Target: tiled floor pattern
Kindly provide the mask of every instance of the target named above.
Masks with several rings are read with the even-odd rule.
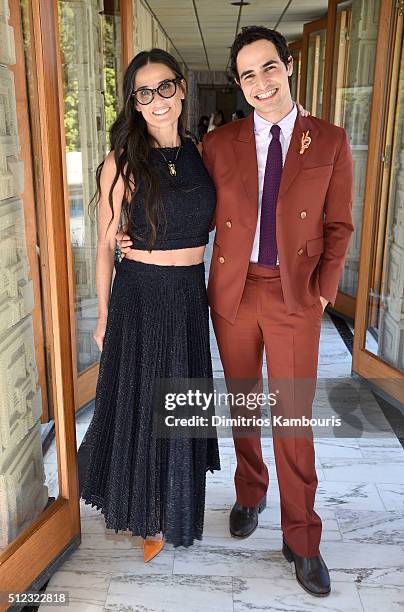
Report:
[[[316,459],[319,482],[316,499],[316,509],[323,521],[321,552],[329,568],[332,582],[332,594],[326,598],[315,598],[304,592],[295,580],[291,567],[281,554],[279,495],[271,439],[263,438],[264,454],[271,476],[267,509],[261,514],[259,527],[250,538],[240,541],[231,538],[228,529],[228,515],[234,500],[234,481],[235,455],[231,439],[220,439],[222,470],[214,475],[208,473],[204,539],[188,549],[174,549],[168,545],[161,554],[148,564],[143,564],[141,540],[126,533],[106,531],[101,513],[81,503],[82,527],[82,543],[50,581],[47,590],[66,589],[70,592],[70,606],[59,609],[80,612],[116,611],[237,612],[259,610],[271,611],[378,612],[382,610],[393,612],[404,609],[404,452],[374,400],[370,394],[367,408],[375,427],[386,432],[383,437],[321,438],[316,439]],[[319,379],[350,379],[351,356],[326,312],[322,324],[319,363]],[[49,486],[57,486],[55,449],[53,445],[45,458]],[[77,419],[77,444],[81,443],[91,417],[91,410],[86,410]],[[223,376],[217,348],[212,333],[212,354],[215,376]]]

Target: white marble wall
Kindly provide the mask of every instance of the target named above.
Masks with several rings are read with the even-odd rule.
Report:
[[[133,29],[134,51],[135,54],[143,50],[149,50],[153,47],[158,47],[171,53],[171,45],[165,34],[144,3],[140,0],[133,0],[133,5],[134,25]]]
[[[135,54],[144,50],[149,50],[153,45],[153,17],[141,0],[133,0],[134,28],[133,27],[134,43],[134,50]]]
[[[178,54],[168,38],[146,6],[141,0],[133,0],[133,43],[135,56],[139,51],[149,50],[154,47],[162,49],[173,55],[179,63],[182,71],[188,81],[188,85],[192,80],[192,74],[187,72],[186,68]],[[187,125],[191,125],[193,115],[188,106],[187,119]]]

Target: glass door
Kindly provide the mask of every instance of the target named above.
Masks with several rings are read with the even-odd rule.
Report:
[[[77,395],[76,410],[94,398],[100,353],[93,337],[97,316],[97,301],[95,271],[97,236],[97,215],[89,212],[88,205],[95,191],[96,185],[95,180],[96,168],[109,151],[109,131],[119,109],[122,105],[122,53],[120,0],[58,0],[59,21],[64,93],[64,122],[66,147],[65,158],[68,196],[73,275],[73,300],[71,307],[75,314],[75,327],[72,334],[76,352]]]
[[[346,129],[352,151],[354,167],[354,198],[352,212],[355,229],[350,244],[335,306],[335,310],[353,319],[355,315],[356,300],[359,280],[359,259],[366,178],[369,148],[369,135],[375,77],[376,49],[379,31],[380,0],[350,0],[331,3],[328,32],[330,45],[327,56],[327,64],[333,67],[327,75],[329,86],[325,85],[324,98],[325,119]]]
[[[383,49],[385,56],[377,70],[385,79],[384,84],[386,91],[382,100],[383,119],[372,137],[372,155],[369,160],[373,171],[366,184],[367,206],[364,216],[363,238],[360,256],[358,302],[356,310],[358,321],[358,334],[355,327],[354,360],[354,370],[369,379],[373,379],[376,384],[404,403],[404,231],[403,208],[404,164],[404,62],[403,12],[397,9],[392,14],[391,43],[385,39]]]
[[[48,464],[50,458],[42,446],[43,433],[52,413],[52,391],[48,384],[51,376],[48,366],[46,352],[46,327],[44,317],[45,304],[42,294],[43,279],[41,271],[46,258],[46,245],[41,249],[41,230],[35,193],[34,174],[37,159],[32,155],[29,115],[29,98],[26,83],[33,89],[33,61],[30,44],[30,21],[27,1],[13,7],[8,50],[15,49],[15,54],[8,54],[3,46],[0,71],[2,87],[0,155],[7,162],[2,171],[0,202],[1,263],[0,288],[2,304],[0,322],[0,378],[1,390],[0,411],[0,497],[2,509],[0,524],[0,550],[4,549],[33,522],[58,495],[58,481],[51,474]]]
[[[0,335],[0,609],[7,609],[12,603],[5,594],[40,588],[62,554],[78,546],[81,538],[75,457],[74,401],[68,284],[63,188],[62,176],[57,167],[58,146],[61,133],[58,97],[57,59],[48,52],[56,46],[56,23],[52,0],[32,3],[28,0],[10,0],[3,3],[1,15],[5,43],[0,46],[0,232],[1,236],[0,279],[1,306]],[[50,445],[50,433],[55,435],[54,444]]]

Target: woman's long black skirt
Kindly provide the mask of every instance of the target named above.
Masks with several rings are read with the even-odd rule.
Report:
[[[220,469],[217,436],[190,438],[184,437],[166,438],[157,436],[153,416],[153,385],[157,379],[174,377],[212,379],[212,370],[209,339],[209,316],[203,264],[187,266],[163,266],[146,264],[125,258],[117,264],[109,305],[107,322],[97,384],[94,414],[83,442],[87,449],[88,459],[81,496],[86,503],[101,509],[108,529],[130,530],[133,535],[145,537],[163,531],[167,541],[176,546],[188,546],[202,537],[204,516],[206,472]]]

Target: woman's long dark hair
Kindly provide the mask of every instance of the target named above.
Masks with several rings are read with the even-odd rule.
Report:
[[[130,234],[136,236],[135,229],[132,225],[130,215],[130,206],[134,204],[134,198],[139,188],[139,180],[143,181],[145,197],[145,214],[150,230],[149,248],[151,251],[156,239],[158,226],[162,219],[163,211],[161,205],[158,176],[150,160],[153,139],[147,130],[147,124],[142,114],[135,109],[135,99],[131,95],[134,89],[135,75],[139,69],[150,63],[158,63],[163,64],[172,70],[176,77],[186,82],[178,63],[172,55],[159,48],[154,48],[149,51],[142,51],[133,58],[125,72],[123,82],[124,106],[111,128],[110,137],[110,148],[114,153],[114,157],[117,170],[109,192],[108,199],[112,214],[107,230],[114,219],[114,214],[112,194],[119,177],[122,177],[125,188],[122,203],[122,215],[123,223],[127,225]],[[100,176],[105,160],[103,160],[96,169],[96,191],[90,202],[89,207],[94,200],[98,203],[101,195]],[[178,122],[178,131],[182,141],[185,136],[185,99]]]

